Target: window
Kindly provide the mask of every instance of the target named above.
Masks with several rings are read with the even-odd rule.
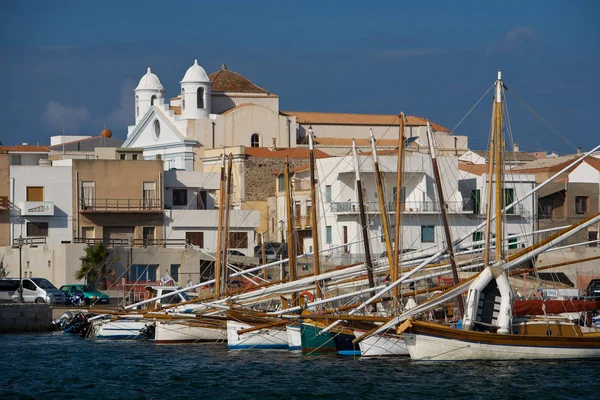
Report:
[[[586,214],[588,211],[588,196],[576,196],[575,201],[575,206],[577,215],[578,214]]]
[[[516,237],[512,237],[516,235],[514,234],[509,234],[508,237],[508,244],[509,244],[508,248],[511,249],[516,249],[518,248],[517,239]]]
[[[435,227],[432,225],[428,225],[424,226],[421,226],[421,240],[423,243],[428,242],[435,242]]]
[[[343,226],[343,242],[344,244],[348,243],[348,226]],[[344,253],[349,254],[349,246],[345,246],[344,249]]]
[[[278,191],[283,192],[281,191],[285,191],[285,176],[282,174],[281,173],[278,177]]]
[[[136,116],[139,117],[139,96],[136,95],[135,99],[136,111]]]
[[[34,187],[28,186],[26,189],[26,194],[27,198],[26,201],[44,201],[44,187]]]
[[[154,121],[154,132],[155,140],[158,140],[160,136],[160,123],[157,118],[157,120]]]
[[[198,191],[197,196],[197,209],[199,210],[203,210],[207,209],[207,192],[205,191]]]
[[[332,226],[326,226],[326,244],[332,244]]]
[[[598,232],[596,231],[589,231],[588,234],[588,241],[597,241],[598,239]],[[589,247],[598,247],[598,242],[594,242],[596,243],[591,243],[590,242]]]
[[[180,264],[171,264],[170,267],[170,273],[171,279],[172,277],[174,281],[177,282],[179,281],[179,272]]]
[[[471,201],[473,209],[473,213],[476,214],[480,214],[481,195],[479,189],[478,189],[471,191]]]
[[[259,134],[255,133],[251,135],[251,147],[259,147],[260,145],[260,138]]]
[[[143,203],[145,209],[150,209],[158,206],[156,193],[155,186],[155,182],[143,182]]]
[[[144,246],[150,245],[154,244],[155,234],[155,227],[143,227],[143,234],[142,232]]]
[[[187,190],[185,189],[173,189],[173,206],[186,206],[187,204]]]
[[[28,222],[27,225],[27,236],[30,237],[47,237],[48,235],[48,223],[46,222]]]
[[[472,240],[473,242],[477,242],[483,240],[483,232],[474,232],[472,236]],[[477,244],[473,246],[473,249],[481,249],[483,246],[483,244]]]
[[[158,265],[132,265],[131,268],[132,280],[139,282],[156,282],[156,273]]]
[[[151,98],[151,106],[155,105],[154,104],[155,98],[156,100],[156,95],[152,95]]]
[[[188,244],[197,246],[201,248],[204,248],[203,236],[203,232],[186,232],[186,241]]]
[[[326,185],[325,188],[325,199],[326,203],[331,203],[332,201],[332,186],[330,185]]]
[[[551,197],[545,197],[540,199],[539,200],[539,218],[552,218],[553,214],[554,199]]]
[[[22,159],[20,154],[14,154],[12,155],[11,156],[11,165],[21,165],[22,163]]]
[[[24,289],[33,290],[33,291],[37,290],[37,288],[34,283],[30,280],[26,279],[24,279],[22,284]]]
[[[125,160],[126,158],[126,154],[121,153],[119,156],[120,160]]]
[[[228,248],[247,248],[248,246],[248,233],[246,232],[234,232],[230,233],[229,238]]]
[[[82,181],[82,190],[81,194],[82,202],[82,209],[86,209],[88,207],[93,207],[95,199],[95,186],[94,181]]]
[[[197,90],[197,108],[200,109],[204,109],[204,88],[200,87]]]
[[[132,154],[132,160],[138,160],[138,154]]]
[[[182,109],[185,110],[185,89],[182,88],[181,93],[182,105]]]
[[[510,188],[506,189],[504,189],[504,193],[503,200],[502,208],[503,208],[510,204],[514,201],[514,189]],[[514,207],[512,207],[506,210],[506,214],[514,214]]]

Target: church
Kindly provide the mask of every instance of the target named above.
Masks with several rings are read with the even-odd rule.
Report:
[[[283,147],[296,147],[296,117],[280,113],[278,96],[258,86],[240,74],[229,70],[224,64],[221,69],[208,75],[195,59],[193,66],[188,68],[181,81],[181,92],[168,103],[165,100],[165,91],[157,75],[148,68],[135,90],[135,125],[129,126],[127,138],[122,147],[132,147],[143,148],[145,159],[162,159],[165,169],[202,170],[203,150],[233,146],[259,147],[277,145]]]

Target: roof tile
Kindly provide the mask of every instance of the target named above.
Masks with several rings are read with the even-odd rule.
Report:
[[[245,147],[245,154],[251,157],[264,158],[285,158],[286,156],[290,158],[309,158],[309,148],[288,148],[274,149],[267,147]],[[322,158],[331,157],[326,153],[317,149],[315,149],[315,158]]]
[[[49,151],[48,147],[44,146],[38,146],[20,145],[17,145],[13,146],[0,146],[0,151],[15,152],[49,152]]]

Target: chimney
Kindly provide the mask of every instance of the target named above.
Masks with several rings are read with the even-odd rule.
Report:
[[[580,155],[581,153],[581,147],[578,146],[577,149],[577,154]]]
[[[513,152],[519,152],[519,145],[517,143],[513,143]]]
[[[272,146],[271,150],[273,151],[277,150],[276,143],[276,138],[272,138]]]

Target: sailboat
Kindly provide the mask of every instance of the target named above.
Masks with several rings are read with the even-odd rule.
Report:
[[[403,336],[412,358],[418,360],[493,360],[538,359],[600,358],[600,333],[584,333],[579,325],[564,319],[545,316],[533,316],[513,319],[513,293],[508,277],[508,271],[522,260],[541,251],[600,220],[600,213],[557,233],[546,240],[509,257],[504,257],[502,242],[501,188],[502,180],[502,149],[503,145],[502,120],[503,81],[499,71],[495,89],[494,118],[490,155],[490,173],[494,163],[495,187],[495,231],[496,235],[495,262],[491,261],[489,241],[491,230],[491,201],[488,201],[488,213],[486,236],[488,242],[484,256],[484,269],[469,285],[465,311],[462,321],[462,330],[435,323],[420,321],[409,317],[396,331]],[[465,287],[467,283],[461,283],[456,289],[449,291],[455,294],[461,292],[460,287]],[[489,175],[489,194],[492,188],[492,174]]]

